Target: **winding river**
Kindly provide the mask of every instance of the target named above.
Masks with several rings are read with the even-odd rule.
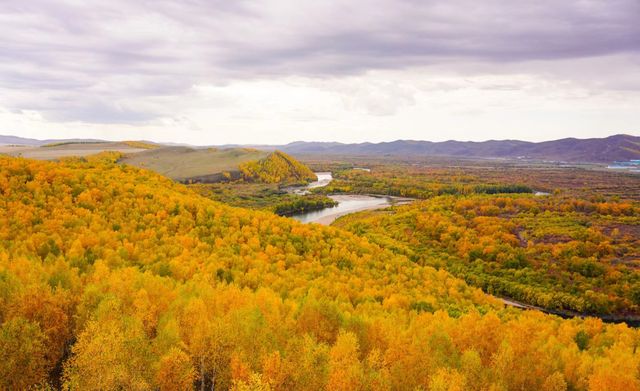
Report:
[[[289,216],[303,223],[310,223],[312,222],[325,225],[329,225],[339,217],[352,213],[362,211],[382,208],[396,204],[406,203],[413,200],[404,198],[380,196],[362,195],[330,195],[329,197],[338,202],[337,206],[316,211],[302,213]],[[291,189],[293,193],[300,194],[307,194],[309,189],[321,187],[328,185],[332,179],[332,174],[329,172],[316,172],[318,180],[302,188]]]
[[[406,203],[413,201],[414,199],[394,197],[363,195],[353,195],[346,194],[342,195],[330,195],[329,197],[339,202],[338,206],[331,208],[327,208],[317,211],[302,213],[289,216],[303,223],[316,223],[325,225],[329,225],[338,218],[345,215],[361,211],[383,208],[388,206]],[[511,299],[498,297],[505,305],[523,310],[537,310],[542,312],[559,316],[564,318],[583,317],[588,316],[597,317],[608,323],[625,323],[631,327],[640,327],[640,317],[622,317],[592,314],[581,314],[568,311],[559,311],[538,307]],[[308,194],[310,189],[328,185],[332,179],[332,174],[329,172],[316,172],[318,180],[304,187],[290,188],[289,191],[298,194]],[[547,196],[551,194],[539,191],[534,193],[537,196]]]

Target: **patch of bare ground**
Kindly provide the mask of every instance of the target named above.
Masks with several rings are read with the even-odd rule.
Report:
[[[545,235],[534,239],[536,243],[550,244],[567,243],[572,241],[575,240],[568,235],[556,235],[548,234],[550,235]]]
[[[621,264],[627,267],[634,269],[640,269],[640,255],[636,254],[637,255],[625,256],[616,258],[611,261],[611,264],[615,265],[619,265]]]
[[[611,223],[613,224],[608,224],[600,228],[603,233],[608,236],[615,236],[623,238],[640,239],[640,225],[625,224],[615,223]],[[613,233],[617,229],[617,234]]]

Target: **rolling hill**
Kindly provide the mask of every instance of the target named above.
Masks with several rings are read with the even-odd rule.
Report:
[[[297,183],[315,180],[315,175],[309,168],[287,155],[278,151],[270,152],[247,148],[232,148],[228,149],[206,148],[199,149],[186,147],[162,147],[126,155],[119,160],[123,163],[154,171],[178,181],[192,183],[196,182],[207,183],[243,179],[250,182],[275,183]]]
[[[149,169],[179,181],[215,182],[224,178],[224,172],[228,173],[236,178],[240,177],[239,165],[246,162],[255,161],[265,158],[269,155],[267,152],[243,148],[226,149],[208,148],[200,149],[185,147],[165,147],[146,151],[122,157],[121,162],[138,167]]]
[[[124,163],[154,171],[178,181],[206,183],[242,179],[252,182],[293,184],[316,180],[315,174],[307,167],[285,153],[278,151],[266,151],[249,148],[193,148],[185,146],[167,146],[145,141],[129,141],[111,142],[95,140],[39,140],[8,136],[0,136],[0,154],[16,157],[21,157],[40,160],[54,160],[66,157],[84,157],[102,152],[119,152],[123,154],[119,161]],[[8,143],[2,146],[2,142]]]

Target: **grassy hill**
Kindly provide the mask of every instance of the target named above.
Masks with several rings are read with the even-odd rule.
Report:
[[[153,389],[318,390],[412,390],[419,389],[522,390],[632,390],[640,388],[639,374],[640,360],[636,349],[640,333],[623,325],[606,325],[595,319],[564,320],[537,312],[503,309],[499,302],[444,271],[417,264],[362,237],[336,228],[302,224],[272,214],[228,207],[200,196],[185,187],[155,173],[120,164],[106,158],[78,159],[57,163],[0,157],[0,389],[44,389],[48,384],[69,389]]]
[[[216,149],[218,148],[196,149],[185,147],[163,147],[125,156],[121,160],[121,162],[138,167],[150,169],[176,180],[184,182],[215,182],[244,179],[249,182],[276,183],[303,183],[317,179],[315,175],[308,167],[282,152],[276,151],[272,153],[246,148]]]
[[[191,180],[216,182],[224,178],[223,173],[227,172],[237,178],[240,176],[239,164],[261,159],[268,156],[267,152],[243,148],[225,149],[210,148],[206,149],[197,149],[186,147],[166,147],[149,150],[124,157],[121,161],[127,164],[152,170],[166,176],[179,181]]]

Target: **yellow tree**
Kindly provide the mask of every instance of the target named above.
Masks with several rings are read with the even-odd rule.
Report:
[[[349,332],[342,332],[339,335],[334,346],[330,349],[329,370],[329,376],[327,388],[333,390],[356,390],[361,389],[364,375],[362,365],[358,358],[358,343],[355,335]]]
[[[49,369],[45,357],[45,337],[37,325],[23,318],[13,318],[3,324],[0,330],[0,389],[13,390],[26,389],[45,380]]]
[[[65,363],[64,374],[64,389],[101,390],[115,390],[119,389],[138,390],[146,390],[153,387],[153,358],[150,351],[150,347],[141,324],[126,318],[122,320],[90,321],[72,349],[73,356]]]
[[[467,389],[466,382],[464,375],[453,369],[440,368],[431,379],[429,386],[429,391],[463,391]]]
[[[173,348],[161,358],[157,374],[157,381],[161,391],[171,391],[188,390],[192,390],[195,377],[195,371],[188,355],[177,348]]]
[[[69,318],[64,308],[68,306],[67,299],[61,294],[52,294],[48,286],[37,288],[33,287],[26,290],[20,295],[16,297],[9,312],[11,317],[23,317],[38,325],[45,338],[47,349],[45,355],[48,367],[53,368],[63,356],[67,341],[71,338],[71,334]]]

